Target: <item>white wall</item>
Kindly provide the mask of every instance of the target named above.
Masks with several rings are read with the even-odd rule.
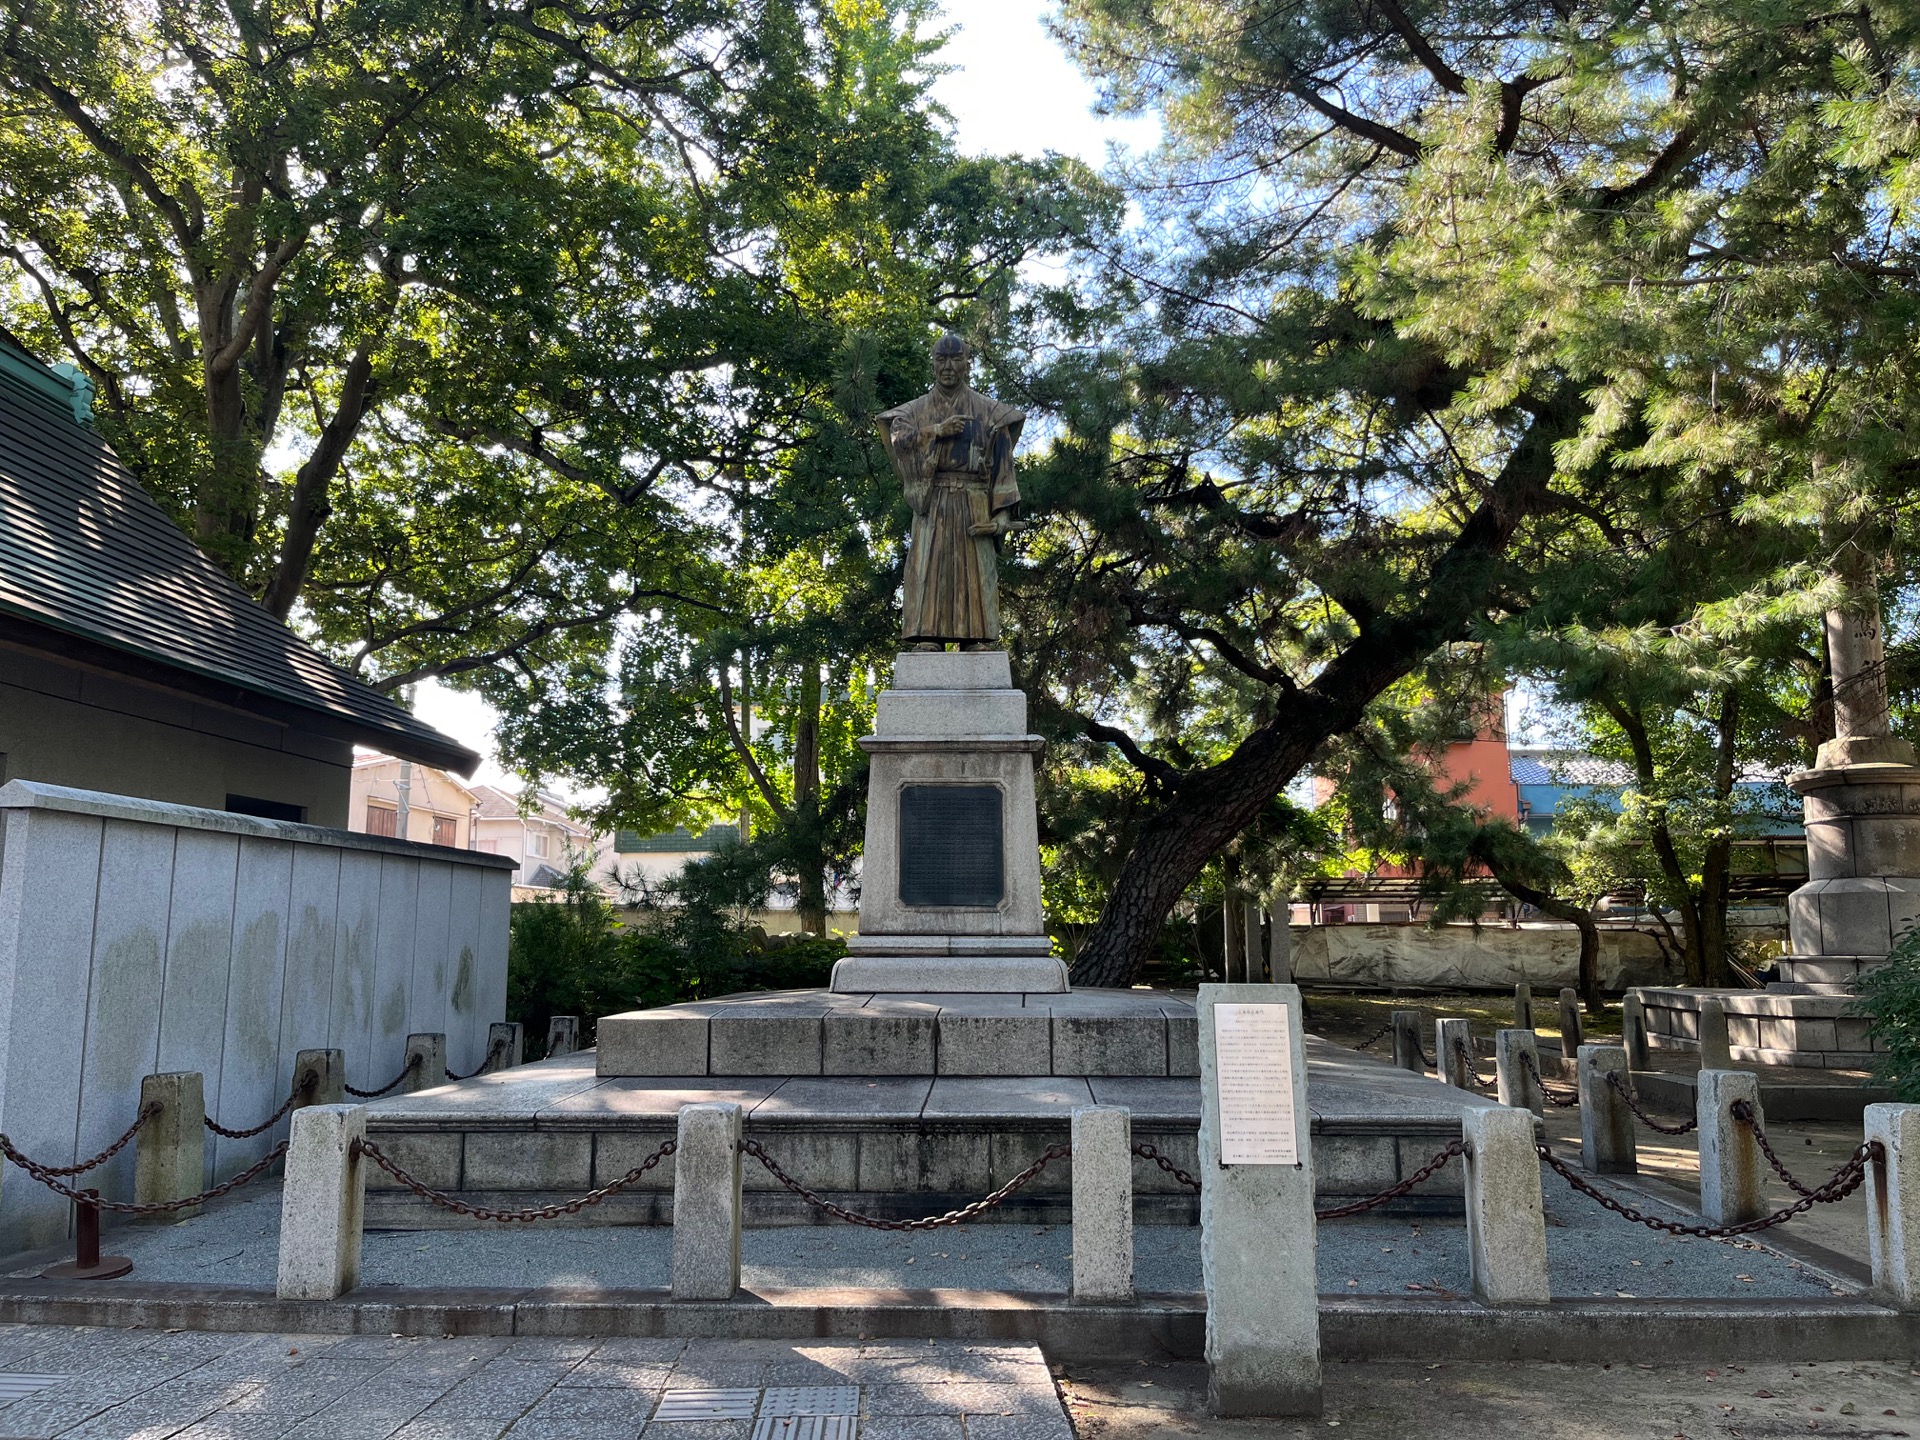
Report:
[[[465,1073],[483,1060],[488,1026],[504,1017],[510,864],[494,857],[27,781],[0,786],[0,1127],[28,1156],[59,1165],[93,1154],[123,1131],[137,1112],[141,1077],[152,1072],[196,1070],[205,1074],[207,1109],[229,1127],[250,1127],[274,1110],[290,1089],[295,1053],[304,1048],[343,1048],[349,1083],[371,1089],[398,1073],[409,1032],[445,1031],[451,1069]],[[51,1242],[68,1233],[68,1204],[9,1164],[0,1178],[0,1254]],[[285,1121],[259,1138],[239,1142],[208,1135],[209,1175],[222,1180],[257,1159],[287,1132]],[[95,1185],[109,1198],[131,1198],[131,1148],[75,1185]]]

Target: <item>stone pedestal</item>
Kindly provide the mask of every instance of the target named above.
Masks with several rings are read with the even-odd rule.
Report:
[[[893,687],[879,696],[874,733],[859,742],[872,758],[859,933],[833,972],[832,989],[841,994],[934,993],[1060,993],[1067,990],[1066,965],[1053,955],[1042,908],[1033,765],[1045,742],[1027,731],[1026,695],[1012,686],[1008,657],[1001,651],[903,653],[897,657]]]

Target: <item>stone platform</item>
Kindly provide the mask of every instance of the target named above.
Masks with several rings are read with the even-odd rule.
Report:
[[[607,1074],[608,1056],[585,1052],[371,1104],[368,1130],[386,1152],[429,1185],[476,1203],[516,1207],[569,1198],[619,1178],[674,1134],[680,1107],[704,1100],[741,1104],[746,1128],[801,1183],[864,1212],[901,1218],[937,1213],[991,1192],[1068,1134],[1072,1109],[1099,1102],[1131,1109],[1134,1135],[1189,1171],[1196,1166],[1200,1103],[1191,1000],[1157,991],[1037,996],[953,996],[877,1000],[787,992],[683,1006],[658,1053],[713,1066],[711,1073]],[[1310,1036],[1306,1040],[1317,1194],[1330,1198],[1370,1195],[1402,1178],[1459,1135],[1462,1111],[1492,1102]],[[623,1192],[561,1224],[659,1224],[671,1219],[672,1165],[667,1161]],[[1055,1223],[1070,1218],[1071,1161],[1057,1162],[987,1220]],[[1147,1160],[1135,1160],[1136,1213],[1143,1223],[1192,1223],[1198,1214],[1194,1194]],[[376,1172],[369,1176],[369,1225],[429,1229],[474,1223],[426,1205]],[[812,1224],[817,1213],[748,1161],[748,1220],[755,1225]],[[1458,1211],[1461,1171],[1450,1165],[1401,1208]],[[1033,1065],[1034,1073],[982,1073],[1000,1045]],[[856,1053],[916,1071],[846,1070]],[[637,1056],[645,1026],[630,1026],[620,1054]],[[794,1060],[793,1068],[767,1073],[775,1054]]]
[[[1806,1069],[1871,1070],[1883,1048],[1868,1035],[1869,1019],[1857,1011],[1851,995],[1782,993],[1771,990],[1649,987],[1634,989],[1644,1008],[1651,1047],[1698,1054],[1700,1001],[1710,996],[1719,1000],[1725,1008],[1731,1056],[1738,1063],[1763,1066],[1786,1066]]]

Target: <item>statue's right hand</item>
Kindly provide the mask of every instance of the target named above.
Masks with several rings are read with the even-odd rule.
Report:
[[[967,427],[967,422],[964,417],[956,415],[948,418],[938,427],[937,434],[944,438],[952,438],[962,435]]]

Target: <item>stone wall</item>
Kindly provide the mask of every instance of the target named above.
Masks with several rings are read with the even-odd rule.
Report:
[[[1524,979],[1541,992],[1577,982],[1578,934],[1571,926],[1543,924],[1469,926],[1461,924],[1432,929],[1422,925],[1292,926],[1292,962],[1296,979],[1303,983],[1326,982],[1371,987],[1397,986],[1506,989]],[[1665,961],[1653,937],[1629,930],[1602,929],[1599,977],[1602,988],[1618,991],[1631,986],[1677,983],[1681,976]]]
[[[511,859],[24,781],[0,786],[0,1128],[28,1155],[57,1165],[95,1154],[136,1116],[141,1076],[162,1071],[201,1071],[208,1110],[231,1128],[251,1127],[273,1111],[290,1089],[295,1052],[309,1047],[345,1050],[347,1082],[370,1089],[398,1073],[410,1031],[445,1031],[451,1068],[470,1071],[484,1058],[489,1024],[504,1016]],[[0,1253],[51,1242],[67,1233],[68,1205],[10,1166],[0,1178]],[[207,1139],[209,1175],[223,1179],[251,1163],[285,1133],[285,1123],[253,1140]],[[83,1180],[113,1199],[131,1198],[132,1148]]]

